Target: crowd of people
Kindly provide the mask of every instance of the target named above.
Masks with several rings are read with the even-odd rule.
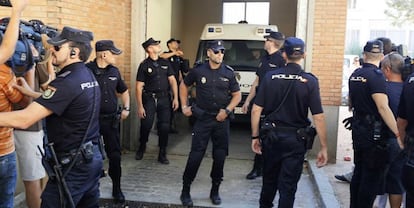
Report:
[[[109,165],[108,174],[112,181],[112,193],[115,203],[125,203],[125,197],[121,187],[121,162],[120,121],[127,118],[131,109],[129,91],[116,64],[116,59],[122,52],[112,40],[100,40],[95,43],[95,59],[88,62],[92,50],[93,32],[65,26],[58,35],[43,41],[47,52],[37,64],[22,77],[16,77],[5,63],[13,53],[18,34],[20,16],[27,4],[27,0],[10,0],[13,6],[10,21],[0,46],[0,71],[1,75],[0,106],[0,207],[13,207],[16,179],[16,164],[19,159],[20,172],[26,191],[26,202],[29,207],[99,207],[99,179],[105,175],[103,160],[108,157]],[[191,147],[183,174],[180,200],[184,206],[193,206],[190,190],[211,139],[212,143],[213,162],[210,174],[211,180],[210,200],[215,206],[222,203],[219,191],[229,147],[231,114],[241,100],[241,94],[234,70],[223,62],[226,50],[224,40],[209,41],[206,51],[208,61],[190,69],[177,40],[173,38],[166,42],[169,50],[162,53],[160,41],[150,38],[141,44],[148,56],[138,66],[135,86],[137,107],[137,115],[140,120],[139,146],[135,155],[136,160],[143,160],[150,132],[156,119],[159,149],[158,162],[164,165],[170,164],[167,156],[168,134],[177,132],[173,122],[174,115],[178,109],[186,116],[192,116],[196,119],[192,129]],[[264,37],[265,55],[261,58],[251,90],[242,108],[244,113],[251,115],[251,148],[255,155],[253,169],[245,177],[250,180],[262,176],[263,180],[259,203],[261,208],[273,207],[274,199],[279,192],[278,207],[293,207],[298,182],[301,176],[306,152],[311,148],[316,134],[319,138],[320,149],[317,155],[317,167],[324,167],[328,162],[326,123],[320,95],[318,78],[313,74],[304,70],[301,65],[306,56],[305,41],[295,37],[286,37],[280,32],[272,31]],[[414,74],[403,80],[401,74],[404,58],[388,49],[389,39],[380,38],[367,42],[363,49],[363,64],[352,73],[349,79],[349,108],[354,114],[347,121],[352,131],[355,165],[351,178],[337,177],[350,182],[350,207],[373,207],[375,199],[382,201],[385,193],[389,194],[391,207],[400,207],[406,194],[405,207],[414,207],[414,147],[413,86]],[[188,95],[190,86],[196,86],[197,100],[190,105]],[[47,172],[48,178],[46,186],[41,187]],[[119,107],[118,96],[122,103]]]

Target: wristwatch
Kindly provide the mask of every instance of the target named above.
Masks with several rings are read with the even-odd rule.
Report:
[[[128,107],[123,107],[123,110],[128,111],[130,111],[130,108]]]
[[[225,108],[225,112],[228,116],[231,112],[228,108]]]
[[[259,136],[251,136],[251,138],[252,140],[257,139],[259,139]]]

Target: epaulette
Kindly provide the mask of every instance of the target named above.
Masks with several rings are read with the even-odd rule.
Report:
[[[71,72],[72,71],[67,71],[63,73],[58,75],[58,77],[64,78],[64,77],[68,76]]]
[[[231,66],[227,65],[225,65],[225,68],[229,70],[234,71],[234,70]]]

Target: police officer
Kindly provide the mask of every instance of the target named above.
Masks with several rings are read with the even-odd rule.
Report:
[[[249,94],[246,99],[242,107],[244,113],[247,113],[250,106],[251,106],[251,102],[254,98],[259,87],[260,82],[264,77],[267,72],[285,66],[285,61],[280,50],[283,46],[285,37],[282,33],[272,31],[267,35],[263,37],[267,39],[264,44],[264,49],[266,50],[267,54],[261,58],[258,70],[256,72],[256,78],[252,84]],[[262,167],[263,159],[260,154],[255,154],[253,169],[247,174],[246,179],[254,179],[262,175]]]
[[[175,110],[178,108],[178,104],[177,83],[175,78],[173,69],[168,61],[159,57],[159,53],[161,52],[160,41],[156,41],[152,38],[149,38],[148,40],[142,43],[142,46],[148,54],[148,58],[143,61],[139,66],[136,81],[136,95],[138,111],[138,115],[141,120],[140,135],[140,145],[136,153],[135,160],[141,160],[146,149],[146,144],[148,140],[149,134],[154,121],[155,113],[157,113],[157,125],[159,140],[159,152],[158,161],[163,164],[169,164],[169,161],[166,156],[166,149],[168,141],[168,134],[170,125],[171,107]],[[173,94],[172,104],[171,105],[170,90]]]
[[[183,78],[184,74],[188,73],[189,66],[189,62],[188,59],[184,59],[184,53],[180,47],[180,45],[181,41],[173,38],[171,38],[171,39],[167,41],[167,46],[169,50],[162,53],[159,57],[169,60],[170,63],[174,71],[174,75],[177,82],[177,86],[179,86],[179,84]],[[175,128],[174,127],[174,119],[175,115],[173,110],[171,113],[171,119],[170,133],[178,133],[177,129]]]
[[[56,77],[42,94],[31,91],[23,93],[39,97],[25,109],[7,113],[0,114],[0,126],[9,126],[23,129],[46,117],[46,126],[49,143],[48,147],[53,146],[62,172],[63,178],[66,182],[70,197],[61,198],[59,192],[65,189],[58,180],[49,180],[42,195],[42,207],[61,207],[60,199],[69,202],[72,197],[74,207],[98,207],[99,195],[99,181],[103,164],[98,142],[99,138],[99,118],[100,94],[97,81],[84,63],[88,58],[92,49],[90,43],[93,38],[93,33],[68,27],[64,27],[61,33],[47,42],[52,45],[52,63],[61,69]]]
[[[361,68],[356,69],[349,78],[350,107],[353,111],[352,130],[352,135],[354,154],[354,162],[355,166],[350,188],[351,196],[350,207],[372,207],[376,195],[380,195],[384,192],[383,188],[386,170],[388,165],[388,149],[386,144],[389,137],[384,136],[388,126],[395,138],[399,138],[396,121],[388,103],[388,98],[386,92],[386,82],[383,74],[378,67],[380,62],[383,57],[383,43],[377,39],[372,41],[368,41],[364,47],[363,57],[364,63]]]
[[[112,180],[113,187],[112,192],[115,202],[123,203],[125,198],[121,190],[121,155],[120,132],[120,120],[126,119],[128,117],[130,109],[130,98],[128,88],[122,78],[118,68],[113,65],[116,63],[116,57],[123,52],[115,46],[112,40],[101,40],[96,42],[95,46],[96,56],[95,60],[87,64],[87,66],[94,74],[99,84],[101,91],[101,105],[99,117],[100,127],[100,132],[103,138],[105,146],[105,151],[109,160],[109,169],[108,173]],[[118,110],[118,99],[117,94],[119,94],[123,104],[122,109]]]
[[[401,178],[406,192],[406,198],[405,207],[414,207],[414,95],[413,97],[414,89],[414,74],[410,74],[405,81],[403,86],[403,90],[401,95],[400,104],[398,110],[398,116],[397,121],[399,130],[402,138],[404,138],[404,150],[406,161],[403,167]]]
[[[260,208],[273,207],[273,201],[277,191],[279,191],[279,200],[278,207],[293,207],[297,185],[302,172],[304,157],[306,151],[304,139],[298,135],[299,130],[307,128],[310,124],[308,117],[308,109],[311,110],[313,120],[316,126],[316,130],[319,136],[321,147],[317,160],[317,166],[321,167],[325,165],[327,161],[326,126],[319,91],[318,79],[312,74],[304,72],[299,64],[305,55],[305,46],[302,40],[294,37],[290,37],[285,40],[283,56],[287,61],[287,65],[271,72],[267,73],[261,81],[260,88],[257,93],[252,109],[251,119],[252,137],[252,148],[255,153],[263,155],[263,184],[260,199]],[[265,115],[265,121],[273,127],[270,131],[274,133],[273,139],[262,137],[262,142],[259,142],[259,122],[261,114]],[[277,113],[271,113],[277,110]]]
[[[182,111],[185,116],[195,116],[196,120],[193,129],[193,133],[191,149],[183,176],[183,186],[180,198],[184,206],[192,206],[193,204],[190,194],[190,187],[192,182],[195,178],[204,155],[210,138],[213,143],[213,164],[210,176],[212,179],[212,185],[210,193],[210,198],[213,204],[217,205],[222,203],[219,194],[219,186],[223,177],[223,170],[225,159],[228,154],[229,126],[229,115],[241,100],[241,93],[233,71],[229,66],[222,64],[225,48],[222,40],[208,42],[207,51],[207,55],[209,59],[208,63],[201,64],[192,70],[180,85],[180,98],[182,105]],[[196,92],[197,94],[196,105],[191,106],[187,106],[188,87],[196,83]]]

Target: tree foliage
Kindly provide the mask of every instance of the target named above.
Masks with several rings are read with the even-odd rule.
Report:
[[[388,7],[389,8],[385,10],[385,14],[391,17],[392,21],[394,25],[400,26],[405,23],[414,23],[414,12],[412,12],[414,8],[414,0],[387,0],[386,3]]]

